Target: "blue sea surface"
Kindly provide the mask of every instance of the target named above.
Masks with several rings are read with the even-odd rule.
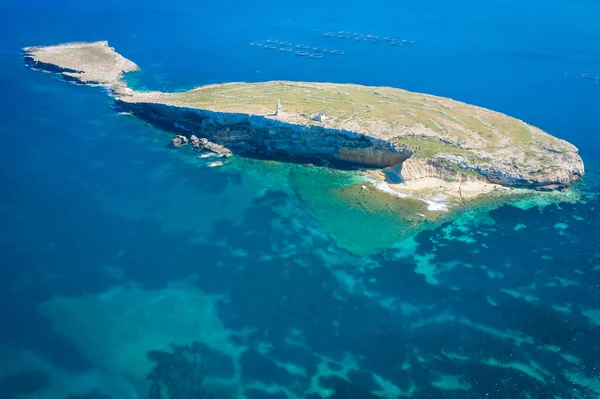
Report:
[[[600,74],[600,3],[591,0],[371,1],[238,2],[21,0],[0,2],[0,138],[0,399],[18,399],[373,398],[600,398],[600,84],[582,74]],[[579,147],[587,173],[560,202],[541,197],[463,211],[440,226],[390,241],[389,219],[345,209],[318,190],[332,172],[306,176],[298,165],[237,158],[214,170],[192,152],[169,149],[171,134],[111,108],[113,101],[103,89],[66,84],[55,75],[26,69],[21,49],[26,46],[104,40],[143,69],[126,78],[138,90],[182,90],[205,84],[236,81],[297,80],[391,86],[460,100],[517,117]],[[345,51],[343,55],[315,59],[249,45],[270,39]],[[354,40],[354,32],[416,41],[400,46]],[[366,254],[352,247],[358,245],[385,240],[385,248]],[[324,33],[350,31],[350,39],[327,37]]]

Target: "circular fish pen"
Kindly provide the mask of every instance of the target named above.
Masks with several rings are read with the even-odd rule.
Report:
[[[262,47],[264,48],[262,49],[271,50],[276,49],[276,46],[272,45],[266,45]]]
[[[323,55],[321,54],[311,54],[310,53],[309,58],[314,59],[319,59],[323,58]]]
[[[379,39],[379,36],[377,35],[367,35],[367,38],[370,39]]]
[[[267,43],[271,43],[276,44],[280,42],[276,39],[270,39],[266,40]]]
[[[297,51],[296,54],[298,56],[307,56],[309,53],[305,51]]]
[[[365,41],[368,39],[366,38],[361,36],[359,37],[358,37],[353,38],[357,41]]]
[[[338,38],[341,39],[348,39],[351,37],[348,35],[339,35]]]
[[[391,42],[390,45],[399,47],[404,45],[403,44],[402,42],[401,42]]]
[[[255,42],[251,42],[250,45],[250,46],[257,47],[262,47],[262,43]]]
[[[312,50],[315,52],[326,52],[326,48],[313,48]]]
[[[344,51],[340,50],[333,50],[332,49],[331,54],[336,55],[343,55],[344,53]]]
[[[284,41],[280,42],[280,45],[283,46],[291,46],[292,44],[292,42],[287,41]]]
[[[595,80],[599,80],[600,78],[600,76],[599,75],[589,74],[584,74],[583,73],[582,78],[586,79]]]
[[[310,47],[307,45],[297,45],[296,48],[301,49],[307,49]]]
[[[291,52],[292,50],[292,48],[288,47],[282,47],[284,48],[280,48],[279,51],[284,52]]]
[[[337,34],[330,32],[328,32],[324,34],[324,36],[329,37],[335,37],[336,35]]]
[[[382,40],[389,41],[394,41],[397,40],[393,37],[386,37]]]

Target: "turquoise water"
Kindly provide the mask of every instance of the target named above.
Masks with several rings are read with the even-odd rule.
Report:
[[[599,74],[600,4],[589,1],[382,2],[214,3],[145,1],[63,2],[28,1],[1,3],[0,132],[4,140],[0,150],[0,398],[159,398],[189,398],[597,398],[600,394],[600,241],[599,224],[600,85],[580,77],[584,72]],[[170,135],[134,118],[117,114],[104,90],[65,84],[52,75],[25,69],[20,50],[23,46],[104,39],[143,69],[127,79],[137,88],[179,90],[207,83],[279,79],[329,81],[392,86],[449,97],[497,110],[524,120],[578,146],[587,169],[570,202],[527,202],[467,211],[440,226],[394,241],[388,220],[344,208],[308,184],[300,166],[236,158],[220,169],[205,168],[206,160],[168,147]],[[345,51],[344,56],[309,59],[249,46],[249,42],[275,39]],[[325,37],[323,33],[340,30],[415,40],[414,44],[400,47]],[[380,250],[363,255],[358,246],[386,242]],[[327,182],[330,171],[310,172]]]

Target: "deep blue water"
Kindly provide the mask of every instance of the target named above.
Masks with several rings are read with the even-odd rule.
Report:
[[[156,398],[158,384],[165,399],[167,375],[178,398],[399,398],[597,398],[600,394],[600,196],[600,85],[580,77],[585,72],[600,74],[600,3],[587,0],[446,2],[430,0],[418,2],[238,2],[90,1],[44,1],[0,2],[0,119],[0,398],[78,398],[95,390],[115,399]],[[53,76],[24,68],[21,50],[23,46],[104,39],[143,69],[127,78],[137,88],[180,90],[207,83],[280,79],[345,82],[396,87],[454,98],[515,116],[577,145],[584,160],[587,175],[576,187],[580,200],[544,206],[505,206],[462,213],[455,220],[367,256],[354,255],[297,194],[294,166],[236,159],[225,168],[214,170],[190,153],[168,149],[169,134],[111,110],[112,100],[100,89],[65,84]],[[289,40],[295,44],[344,49],[345,55],[314,60],[252,47],[250,41]],[[341,30],[416,40],[415,44],[400,47],[324,37],[322,33]],[[360,218],[355,230],[366,229],[368,220]]]

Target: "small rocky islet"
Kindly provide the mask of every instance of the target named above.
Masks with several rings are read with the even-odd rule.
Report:
[[[371,187],[398,199],[442,197],[448,207],[494,192],[505,192],[517,189],[553,191],[565,189],[584,174],[584,165],[576,147],[524,122],[497,112],[446,98],[387,87],[372,87],[352,84],[276,81],[257,83],[228,83],[203,86],[186,92],[138,92],[129,88],[122,78],[125,73],[140,70],[136,64],[117,53],[106,41],[24,48],[25,63],[34,68],[60,73],[65,80],[108,87],[115,100],[115,108],[131,113],[158,126],[170,128],[178,133],[171,143],[176,147],[190,143],[193,148],[226,157],[232,154],[270,159],[327,161],[333,165],[361,167],[371,183],[360,186],[367,190]]]

